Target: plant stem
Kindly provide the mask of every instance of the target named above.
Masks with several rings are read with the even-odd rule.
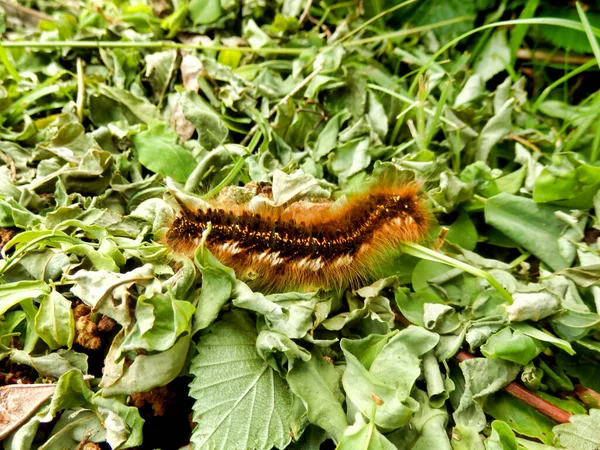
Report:
[[[506,301],[508,304],[512,304],[513,300],[510,294],[490,273],[448,256],[417,244],[411,243],[403,243],[402,248],[403,252],[419,258],[441,263],[458,268],[473,275],[484,279],[494,287]]]

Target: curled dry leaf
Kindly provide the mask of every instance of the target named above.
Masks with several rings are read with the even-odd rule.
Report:
[[[4,439],[14,430],[24,423],[43,403],[53,395],[56,387],[56,384],[37,384],[35,385],[9,385],[0,387],[0,440]]]

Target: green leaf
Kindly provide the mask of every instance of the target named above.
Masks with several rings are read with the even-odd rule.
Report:
[[[205,261],[195,260],[202,274],[202,288],[199,297],[194,318],[193,333],[206,328],[217,318],[221,309],[231,297],[234,284],[236,280],[234,271],[220,263],[207,249],[204,249]]]
[[[19,282],[8,283],[0,286],[0,314],[3,314],[11,308],[26,299],[33,299],[50,293],[50,286],[42,281],[17,281]]]
[[[509,425],[502,421],[496,420],[492,422],[492,433],[485,443],[486,450],[518,450],[518,444],[515,436]]]
[[[189,15],[195,25],[198,24],[209,24],[218,20],[222,13],[221,4],[220,0],[191,0],[189,6]]]
[[[115,361],[120,354],[119,346],[122,342],[122,336],[118,335],[114,340],[110,351],[106,358],[101,384],[103,395],[109,396],[122,395],[128,395],[138,392],[146,392],[154,388],[168,384],[180,374],[185,364],[192,335],[188,332],[181,337],[172,347],[164,351],[148,355],[141,354],[137,355],[131,364],[125,367],[122,358],[119,362]]]
[[[366,423],[362,415],[357,412],[354,424],[346,429],[342,438],[335,450],[353,450],[357,449],[372,450],[396,450],[397,448],[386,437],[381,434],[373,423]]]
[[[543,351],[545,347],[537,340],[519,332],[513,332],[507,327],[491,336],[488,340],[481,348],[481,352],[488,358],[499,358],[520,364],[525,365]]]
[[[190,302],[173,299],[166,295],[156,294],[149,298],[144,295],[140,296],[137,300],[135,311],[136,321],[132,329],[128,334],[122,345],[122,350],[126,351],[142,349],[148,351],[164,351],[172,347],[179,336],[188,331],[195,308]]]
[[[510,51],[507,40],[507,29],[497,29],[493,34],[474,65],[475,72],[480,75],[482,79],[486,82],[499,73],[505,70],[505,68],[510,62]]]
[[[473,251],[477,244],[478,236],[477,231],[468,213],[461,211],[457,219],[450,227],[446,237],[447,240],[462,247],[462,248]]]
[[[516,433],[538,439],[547,444],[552,444],[553,440],[553,435],[552,428],[556,423],[540,413],[532,407],[517,399],[503,392],[498,392],[487,397],[485,401],[484,408],[487,413],[496,419],[506,422]]]
[[[452,431],[452,440],[451,442],[453,450],[486,450],[481,436],[476,428],[467,426],[463,424],[457,424]]]
[[[396,334],[374,355],[365,358],[364,351],[370,352],[377,347],[372,347],[370,338],[358,340],[343,339],[340,344],[346,358],[347,366],[343,376],[343,385],[348,397],[365,416],[370,416],[374,405],[372,395],[376,395],[383,403],[377,407],[374,420],[377,425],[387,429],[394,429],[406,425],[414,412],[417,404],[409,395],[417,379],[421,374],[421,361],[419,357],[433,349],[439,340],[439,336],[418,327],[411,326]],[[360,360],[367,362],[373,358],[369,366],[365,366]]]
[[[123,110],[123,114],[133,123],[147,123],[159,119],[160,115],[157,108],[145,98],[132,94],[131,92],[104,84],[99,84],[98,89],[99,93],[114,101],[109,104],[101,105],[97,105],[98,109],[108,108],[109,109],[114,108],[114,102]],[[91,102],[90,109],[95,109]],[[105,115],[108,111],[102,111]],[[110,114],[115,113],[111,111]]]
[[[485,218],[487,223],[493,226],[547,264],[554,270],[564,269],[571,265],[572,259],[568,260],[566,255],[562,255],[558,240],[566,228],[566,224],[555,216],[555,212],[562,209],[536,203],[532,200],[502,193],[489,199],[485,205]]]
[[[287,380],[293,393],[301,399],[307,409],[308,421],[326,430],[336,442],[340,440],[341,436],[348,425],[342,404],[344,400],[340,387],[340,372],[334,368],[333,364],[325,359],[320,349],[316,346],[313,350],[311,359],[307,361],[298,360],[287,376]]]
[[[526,323],[513,323],[509,326],[514,330],[536,339],[540,341],[550,343],[563,350],[569,354],[574,356],[575,352],[570,343],[564,340],[560,339],[548,332],[545,332]]]
[[[196,163],[190,151],[177,144],[178,135],[165,124],[157,121],[153,121],[148,124],[148,129],[137,134],[132,137],[132,141],[135,145],[136,153],[141,164],[148,169],[161,175],[170,177],[179,182],[185,182],[195,167]]]
[[[566,207],[578,209],[590,209],[593,205],[593,198],[600,188],[600,167],[589,165],[582,161],[576,153],[554,154],[551,165],[546,166],[536,179],[532,198],[537,202],[551,202]]]
[[[581,450],[592,450],[600,448],[600,435],[598,432],[600,425],[600,410],[596,409],[591,409],[588,415],[573,415],[570,419],[570,423],[562,424],[555,426],[553,430],[555,434],[558,443],[565,448],[571,448]]]
[[[228,136],[228,130],[225,123],[214,109],[196,93],[192,91],[186,91],[181,96],[180,100],[183,113],[186,119],[190,121],[194,126],[198,134],[198,141],[206,150],[212,150],[225,142]]]
[[[303,293],[291,292],[278,294],[264,295],[258,292],[253,292],[243,283],[237,281],[233,302],[236,307],[254,311],[263,315],[268,327],[293,339],[304,337],[314,324],[312,319],[318,299],[315,293]]]
[[[190,386],[190,395],[196,400],[194,404],[194,420],[197,424],[191,438],[193,445],[199,448],[253,448],[259,450],[267,450],[273,447],[284,448],[291,440],[293,398],[284,380],[264,361],[256,354],[255,343],[257,336],[254,325],[245,314],[238,311],[225,315],[224,319],[212,325],[198,343],[198,354],[192,361],[190,370],[195,377]]]
[[[464,378],[465,387],[458,406],[453,414],[453,417],[457,424],[461,424],[473,427],[478,431],[482,431],[486,423],[485,415],[481,404],[488,395],[499,390],[514,380],[518,374],[520,369],[518,365],[503,360],[480,358],[474,358],[462,362],[460,365]]]
[[[37,333],[52,350],[62,347],[66,347],[71,348],[75,334],[73,313],[71,309],[71,303],[66,298],[56,291],[52,291],[49,295],[44,298],[41,303],[35,321],[35,328]]]
[[[78,409],[68,410],[63,413],[42,446],[38,447],[39,450],[61,450],[75,448],[84,439],[90,442],[100,443],[106,441],[106,433],[103,424],[95,411],[89,409],[77,408]]]
[[[143,426],[145,421],[141,417],[138,408],[127,406],[116,399],[112,398],[104,398],[96,395],[93,400],[95,405],[98,407],[98,412],[104,417],[104,425],[106,429],[106,442],[114,449],[124,449],[138,446],[142,444],[143,438],[142,434]]]
[[[46,355],[32,356],[25,351],[13,349],[10,359],[15,363],[27,365],[33,368],[41,376],[58,378],[73,369],[79,369],[82,373],[87,373],[87,355],[70,350],[67,351],[62,349],[57,352],[48,353]]]

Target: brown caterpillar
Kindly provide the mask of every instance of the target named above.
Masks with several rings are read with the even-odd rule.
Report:
[[[166,234],[166,244],[177,253],[193,254],[210,221],[212,228],[205,245],[216,258],[225,265],[234,269],[238,278],[254,278],[258,286],[266,290],[313,289],[323,287],[355,286],[376,276],[386,262],[400,253],[400,242],[421,242],[427,235],[430,222],[429,213],[419,193],[421,187],[415,182],[383,186],[372,185],[365,193],[355,195],[346,201],[321,204],[298,202],[285,209],[273,209],[258,213],[250,211],[246,205],[235,205],[213,202],[210,208],[202,210],[184,210],[173,221]]]

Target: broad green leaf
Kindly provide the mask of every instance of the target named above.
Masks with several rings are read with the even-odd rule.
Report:
[[[453,450],[485,450],[483,439],[476,428],[458,423],[452,430],[452,439],[451,444]]]
[[[126,351],[142,349],[148,351],[165,351],[174,345],[178,337],[184,333],[188,332],[195,309],[191,303],[183,300],[176,300],[166,295],[156,294],[149,298],[144,295],[138,297],[135,310],[136,321],[132,329],[127,335],[122,345],[122,350]]]
[[[160,52],[157,52],[150,54],[145,57],[146,65],[146,70],[145,74],[153,88],[156,97],[161,101],[167,89],[173,75],[175,68],[175,64],[177,60],[177,52],[175,49],[171,49]]]
[[[600,329],[600,315],[586,311],[580,311],[566,310],[559,314],[550,321],[551,324],[556,333],[565,340],[570,341],[581,339],[596,330]]]
[[[518,331],[526,335],[541,341],[545,342],[550,343],[563,350],[569,354],[574,356],[575,352],[569,342],[564,340],[560,339],[548,332],[545,332],[526,323],[514,323],[509,326],[514,330]]]
[[[60,376],[50,406],[50,412],[54,417],[60,410],[84,407],[88,408],[92,406],[93,393],[86,383],[83,379],[83,375],[81,371],[77,369],[72,369]]]
[[[22,350],[13,349],[10,360],[15,363],[27,365],[31,367],[42,376],[58,378],[72,369],[78,369],[83,372],[87,372],[87,355],[70,350],[66,351],[61,349],[57,352],[49,353],[45,355],[33,356]]]
[[[103,84],[98,84],[98,91],[103,95],[109,98],[115,102],[133,119],[132,122],[134,123],[138,122],[147,123],[154,120],[158,120],[160,116],[157,108],[145,98],[137,96],[125,90]],[[104,106],[110,108],[109,104]]]
[[[33,299],[50,293],[50,286],[42,281],[19,281],[17,282],[0,285],[0,314],[3,314],[11,308],[26,299]]]
[[[122,359],[119,364],[114,361],[116,355],[119,351],[114,342],[111,348],[112,354],[107,355],[101,383],[102,391],[104,396],[127,395],[138,392],[145,392],[157,387],[166,385],[175,379],[180,373],[184,366],[191,340],[191,335],[189,332],[181,337],[173,346],[164,351],[148,355],[140,354],[136,356],[133,362],[125,368]]]
[[[199,95],[192,91],[187,91],[182,94],[180,102],[184,116],[188,120],[193,124],[198,134],[198,141],[206,150],[212,150],[225,142],[228,135],[228,130],[224,122],[216,111],[204,100]]]
[[[208,250],[204,249],[205,261],[195,260],[202,274],[202,288],[200,292],[195,314],[194,316],[193,333],[206,328],[217,318],[221,309],[231,297],[234,284],[236,280],[234,271],[220,263]]]
[[[520,364],[525,365],[543,351],[545,347],[540,341],[518,331],[513,332],[507,327],[491,336],[488,340],[481,348],[481,352],[488,358],[499,358]]]
[[[487,397],[485,401],[484,408],[485,412],[497,420],[501,420],[508,424],[516,433],[538,439],[547,444],[552,444],[553,440],[553,435],[552,428],[556,423],[540,413],[532,407],[504,392],[498,392]]]
[[[116,399],[112,398],[104,398],[96,395],[93,400],[94,404],[98,407],[98,412],[104,417],[104,425],[106,429],[106,442],[114,449],[124,449],[138,446],[142,444],[143,438],[142,434],[144,422],[140,415],[138,408],[125,405]]]
[[[138,158],[141,164],[150,170],[166,177],[170,177],[179,182],[185,182],[193,170],[196,164],[191,152],[177,143],[178,135],[165,124],[157,121],[153,121],[148,124],[148,129],[137,134],[132,137],[132,141],[135,147]]]
[[[421,407],[416,413],[411,421],[411,425],[418,433],[418,437],[415,442],[410,445],[410,449],[421,450],[435,449],[442,450],[450,450],[451,446],[446,429],[448,422],[448,414],[445,407],[440,408],[436,408],[431,405],[427,401],[428,396],[422,391],[417,389],[414,394]]]
[[[415,411],[416,403],[414,399],[410,398],[410,393],[416,380],[421,374],[421,356],[433,349],[439,340],[439,336],[417,327],[412,326],[395,335],[385,344],[374,358],[368,369],[360,362],[359,357],[364,353],[364,340],[356,340],[342,339],[341,346],[348,364],[343,376],[343,385],[348,397],[366,417],[372,413],[373,403],[372,395],[376,395],[383,402],[377,409],[374,418],[376,424],[387,429],[394,429],[405,425]]]
[[[337,144],[338,134],[341,127],[352,115],[347,110],[343,110],[330,119],[319,134],[311,153],[312,157],[317,161],[326,156],[335,148]]]
[[[233,304],[237,307],[257,312],[263,315],[268,327],[293,339],[304,337],[313,325],[313,317],[318,299],[314,293],[298,293],[294,292],[266,295],[252,291],[244,284],[238,281],[235,288]]]
[[[192,434],[192,444],[198,448],[219,448],[268,450],[274,447],[283,448],[291,441],[290,431],[293,423],[292,410],[293,397],[284,380],[256,353],[255,344],[257,336],[253,322],[243,313],[239,311],[225,315],[224,319],[212,325],[198,343],[198,354],[192,361],[190,370],[195,377],[190,386],[190,395],[196,400],[194,404],[194,419],[197,425]]]
[[[572,260],[568,260],[563,256],[559,247],[558,240],[566,228],[566,224],[555,216],[555,212],[562,209],[546,205],[536,204],[533,200],[502,193],[487,200],[485,207],[485,221],[496,228],[543,261],[556,271],[571,266]]]
[[[497,29],[493,34],[474,65],[475,72],[486,82],[493,77],[504,70],[506,65],[510,64],[510,50],[508,46],[506,29]]]
[[[580,209],[589,209],[593,204],[593,197],[600,188],[600,167],[589,165],[580,160],[577,154],[568,153],[553,155],[552,164],[547,166],[540,174],[536,180],[532,198],[537,202],[552,202],[565,207]]]
[[[324,358],[320,348],[314,347],[312,357],[309,361],[297,361],[287,375],[287,380],[293,393],[301,399],[307,409],[308,421],[326,430],[336,442],[340,441],[341,436],[348,425],[342,404],[344,400],[340,387],[340,372],[334,368],[333,364]]]
[[[502,421],[496,420],[492,422],[492,433],[485,443],[486,450],[518,450],[518,444],[515,436],[509,425]]]
[[[557,275],[562,275],[573,281],[579,286],[586,288],[590,287],[594,285],[600,284],[600,264],[575,267],[562,270],[556,272]]]
[[[518,365],[510,362],[496,359],[474,358],[462,362],[460,365],[464,378],[465,387],[458,406],[453,414],[455,423],[473,427],[478,431],[482,431],[486,423],[485,415],[483,411],[482,404],[486,396],[499,390],[514,380],[518,374],[520,369]]]
[[[346,429],[342,438],[335,450],[353,450],[357,449],[372,450],[396,450],[397,447],[392,444],[385,436],[381,434],[373,423],[366,423],[362,415],[357,412],[354,424]]]
[[[106,433],[103,424],[95,411],[88,409],[79,408],[67,410],[63,413],[42,446],[38,447],[39,450],[63,450],[69,448],[74,448],[84,439],[92,443],[100,443],[106,441]]]
[[[311,353],[304,348],[297,344],[287,336],[281,333],[267,330],[261,330],[257,338],[256,347],[258,353],[272,368],[281,374],[280,365],[283,367],[287,364],[288,369],[291,370],[295,364],[297,360],[307,361],[311,359]]]
[[[52,291],[49,295],[44,298],[41,303],[35,321],[35,327],[36,331],[42,340],[53,350],[63,347],[71,348],[75,335],[74,319],[70,301],[56,291]]]
[[[477,244],[478,235],[475,226],[467,213],[463,211],[461,211],[457,219],[450,227],[446,237],[449,241],[462,247],[468,250],[474,250]]]
[[[600,444],[600,435],[598,432],[600,425],[600,410],[596,409],[591,409],[588,415],[573,415],[570,419],[570,423],[561,424],[554,427],[553,431],[559,444],[565,448],[571,448],[581,450],[591,450],[599,448]]]

